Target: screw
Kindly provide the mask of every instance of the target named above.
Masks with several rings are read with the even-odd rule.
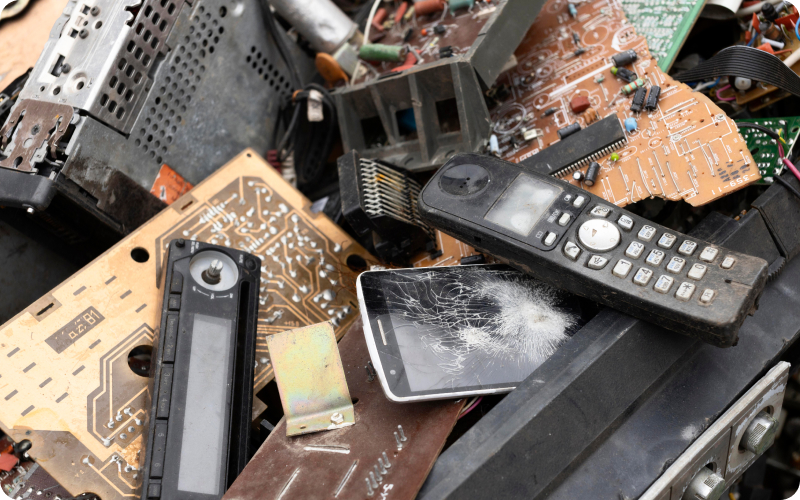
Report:
[[[369,472],[370,483],[372,487],[373,488],[377,489],[378,488],[378,484],[376,480],[373,472]]]
[[[333,423],[337,425],[338,425],[344,422],[344,418],[342,414],[337,412],[333,414],[332,414],[330,418]]]
[[[90,12],[93,16],[95,16],[99,15],[100,11],[100,8],[97,6],[93,6]]]
[[[385,466],[381,457],[378,458],[378,463],[380,472],[382,475],[386,475],[388,472]]]
[[[776,420],[765,411],[761,411],[748,426],[741,438],[741,445],[747,450],[757,455],[761,455],[773,444],[778,425]]]
[[[69,73],[71,69],[71,67],[68,63],[64,63],[61,67],[61,72],[64,74]]]
[[[79,32],[79,37],[83,39],[85,39],[89,34],[88,30],[85,28]]]
[[[185,245],[185,240],[181,238],[176,241],[176,247],[183,248]]]

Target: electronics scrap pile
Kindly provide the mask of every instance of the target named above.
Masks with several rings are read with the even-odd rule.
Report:
[[[800,170],[800,14],[791,1],[690,0],[17,0],[0,12],[0,247],[6,271],[0,282],[0,498],[66,500],[606,498],[745,500],[784,498],[800,483],[800,385],[794,341],[800,334]]]

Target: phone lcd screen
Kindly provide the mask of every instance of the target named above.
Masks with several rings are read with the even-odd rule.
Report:
[[[369,272],[361,275],[359,291],[365,323],[369,322],[372,338],[389,391],[398,398],[428,395],[479,391],[498,392],[510,391],[548,358],[584,324],[587,318],[582,299],[557,290],[506,265],[460,266]]]

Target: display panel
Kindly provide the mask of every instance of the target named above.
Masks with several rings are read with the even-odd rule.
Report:
[[[535,179],[522,173],[511,184],[486,215],[486,219],[523,236],[527,236],[548,208],[563,190],[559,187]]]

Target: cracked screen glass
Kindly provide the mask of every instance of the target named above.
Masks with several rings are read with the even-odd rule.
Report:
[[[381,279],[390,326],[398,344],[410,390],[414,392],[446,388],[470,387],[497,384],[514,385],[523,380],[548,358],[582,326],[578,299],[506,266],[454,266],[432,270],[405,270],[384,274]],[[380,327],[386,330],[386,314]]]

